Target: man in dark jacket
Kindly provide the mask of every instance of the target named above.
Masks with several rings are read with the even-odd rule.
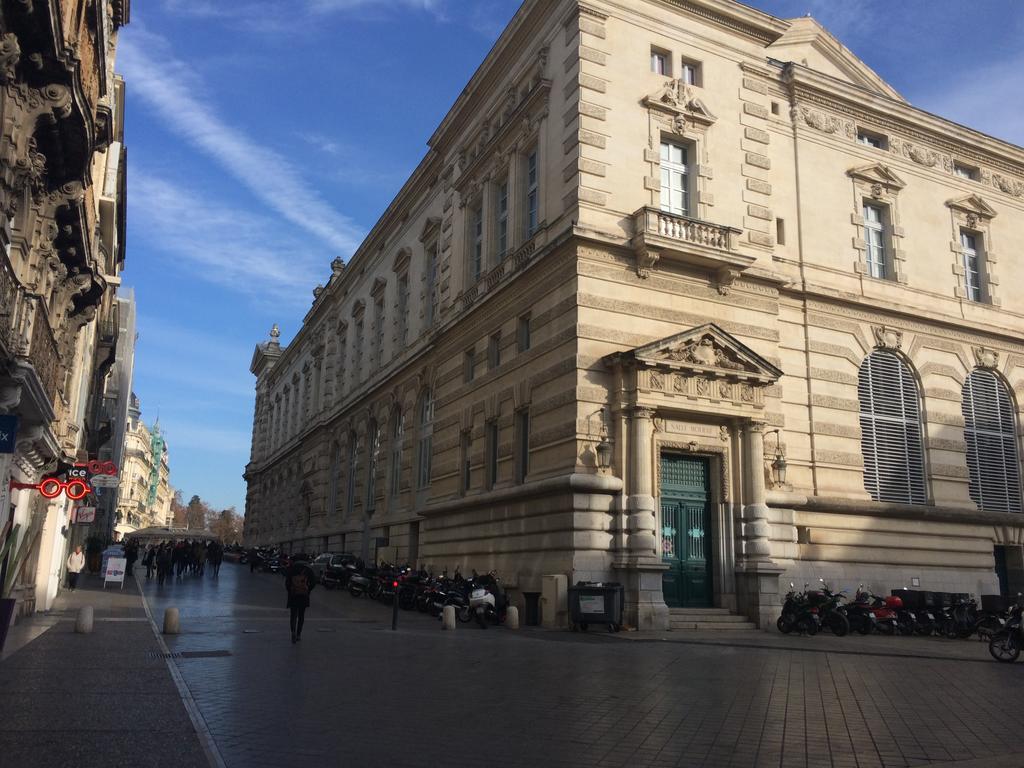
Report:
[[[304,614],[310,603],[309,595],[316,584],[315,574],[303,559],[295,559],[285,572],[285,585],[288,597],[287,606],[290,611],[290,622],[292,642],[295,643],[301,640],[301,634],[304,622]]]

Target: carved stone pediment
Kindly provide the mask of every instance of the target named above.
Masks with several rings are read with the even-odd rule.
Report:
[[[857,180],[864,182],[869,185],[879,184],[888,191],[902,189],[907,185],[890,167],[880,163],[849,169],[847,175]]]
[[[950,200],[946,202],[947,206],[968,215],[984,220],[993,218],[997,215],[997,211],[990,206],[982,197],[973,194],[962,198]]]
[[[743,381],[762,386],[773,383],[783,375],[782,371],[713,323],[709,323],[612,357],[621,362],[629,363],[642,368],[656,368],[695,373],[707,380],[726,379],[733,381]]]
[[[679,79],[672,79],[665,82],[661,89],[643,98],[643,104],[649,108],[658,110],[706,125],[712,124],[718,119],[695,94],[695,89]]]

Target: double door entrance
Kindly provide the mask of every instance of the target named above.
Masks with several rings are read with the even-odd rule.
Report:
[[[666,453],[661,455],[661,514],[660,529],[663,559],[668,567],[663,576],[663,594],[666,604],[671,607],[711,607],[713,603],[711,507],[709,488],[709,462],[708,458]]]

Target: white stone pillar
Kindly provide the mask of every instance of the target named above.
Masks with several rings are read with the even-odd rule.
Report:
[[[763,436],[764,424],[760,422],[750,422],[744,427],[745,461],[745,496],[743,510],[743,526],[744,554],[747,561],[770,562],[770,550],[768,516],[764,472],[764,447]]]
[[[631,431],[631,458],[627,507],[629,514],[627,524],[628,535],[627,542],[630,558],[652,559],[657,557],[656,514],[651,478],[652,469],[653,409],[637,407],[630,413]]]

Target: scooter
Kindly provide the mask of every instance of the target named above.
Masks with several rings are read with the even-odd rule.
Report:
[[[854,600],[845,606],[847,618],[849,622],[851,630],[863,635],[868,635],[876,629],[877,621],[875,614],[871,607],[869,594],[864,591],[863,583],[858,588]]]
[[[1024,645],[1024,632],[1022,632],[1022,612],[1024,608],[1020,601],[1020,594],[1018,594],[1018,603],[1011,608],[1005,627],[994,633],[989,642],[989,651],[993,658],[1000,662],[1011,663],[1017,660]]]
[[[804,592],[798,592],[791,581],[789,591],[786,596],[782,611],[776,625],[780,632],[787,634],[795,630],[802,634],[815,635],[820,627],[820,622],[816,607],[812,608],[808,603],[807,594],[807,583]]]

